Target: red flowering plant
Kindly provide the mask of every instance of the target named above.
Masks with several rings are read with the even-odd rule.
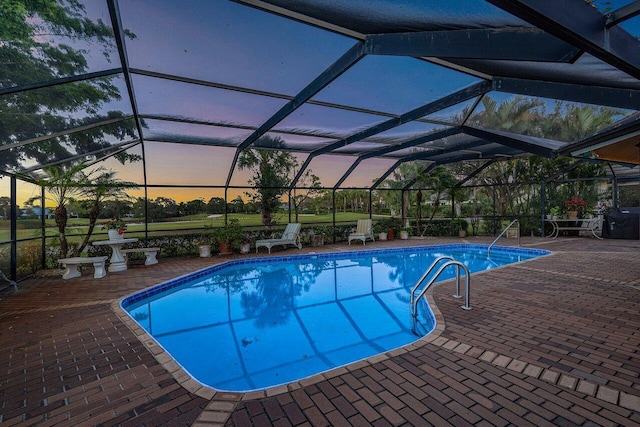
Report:
[[[105,228],[109,230],[117,230],[119,235],[121,235],[126,231],[127,227],[126,223],[121,219],[119,218],[114,218],[116,217],[110,219],[102,224],[103,228]]]
[[[576,211],[579,213],[583,213],[583,212],[588,205],[588,203],[582,199],[576,196],[572,196],[572,197],[568,199],[564,202],[566,209],[568,212],[572,211]]]

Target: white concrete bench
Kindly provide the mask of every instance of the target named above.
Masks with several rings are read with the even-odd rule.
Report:
[[[65,268],[62,277],[64,280],[82,276],[78,268],[80,264],[93,264],[94,268],[94,278],[102,278],[106,276],[105,261],[109,258],[106,256],[99,256],[95,257],[82,257],[62,258],[57,261]]]
[[[126,257],[126,254],[136,252],[143,252],[146,256],[145,265],[153,265],[158,263],[157,254],[160,248],[156,247],[152,247],[150,248],[138,248],[122,249],[121,251]]]

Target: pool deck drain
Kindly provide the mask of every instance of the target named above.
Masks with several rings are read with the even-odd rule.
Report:
[[[269,425],[533,425],[640,425],[640,244],[636,241],[598,241],[588,238],[548,240],[523,238],[523,245],[553,250],[552,256],[472,276],[472,311],[460,310],[460,300],[452,300],[450,286],[438,285],[430,296],[438,309],[438,332],[408,346],[287,385],[250,393],[217,392],[191,379],[152,342],[138,339],[125,319],[111,307],[125,295],[212,264],[219,259],[160,260],[158,266],[138,266],[96,281],[91,275],[68,281],[50,275],[22,281],[20,292],[0,295],[2,367],[0,414],[1,425],[192,425],[196,426]],[[443,244],[448,239],[430,239],[405,242],[375,242],[364,249],[414,244]],[[355,245],[306,249],[314,252],[332,249],[353,250]],[[489,239],[469,238],[470,243],[489,243]],[[298,254],[296,249],[275,252],[279,255]]]

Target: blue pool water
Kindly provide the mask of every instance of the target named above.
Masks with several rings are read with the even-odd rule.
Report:
[[[199,382],[220,390],[245,391],[274,386],[306,377],[411,343],[418,338],[411,331],[417,329],[409,309],[409,293],[414,284],[437,257],[448,255],[465,264],[472,273],[544,255],[548,251],[494,247],[488,260],[486,245],[447,245],[396,249],[249,259],[232,261],[173,280],[125,298],[120,305]],[[417,330],[426,335],[436,326],[433,314],[425,301],[421,301]],[[451,267],[443,279],[454,277],[455,269]]]

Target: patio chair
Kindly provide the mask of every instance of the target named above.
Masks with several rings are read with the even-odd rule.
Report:
[[[281,238],[264,239],[256,241],[256,253],[258,252],[258,248],[263,246],[267,248],[270,254],[270,249],[275,246],[281,246],[292,245],[297,246],[300,250],[302,246],[300,239],[300,235],[301,223],[289,223],[285,229],[283,233]]]
[[[360,219],[357,223],[356,231],[354,233],[350,233],[348,237],[348,241],[350,246],[352,240],[362,240],[364,246],[366,243],[366,239],[369,238],[373,241],[375,241],[373,230],[372,221],[371,219]]]
[[[10,286],[12,286],[17,293],[18,289],[17,284],[15,281],[11,280],[5,276],[5,275],[1,270],[0,273],[0,282],[5,282],[9,285],[0,288],[0,290],[2,290]]]

